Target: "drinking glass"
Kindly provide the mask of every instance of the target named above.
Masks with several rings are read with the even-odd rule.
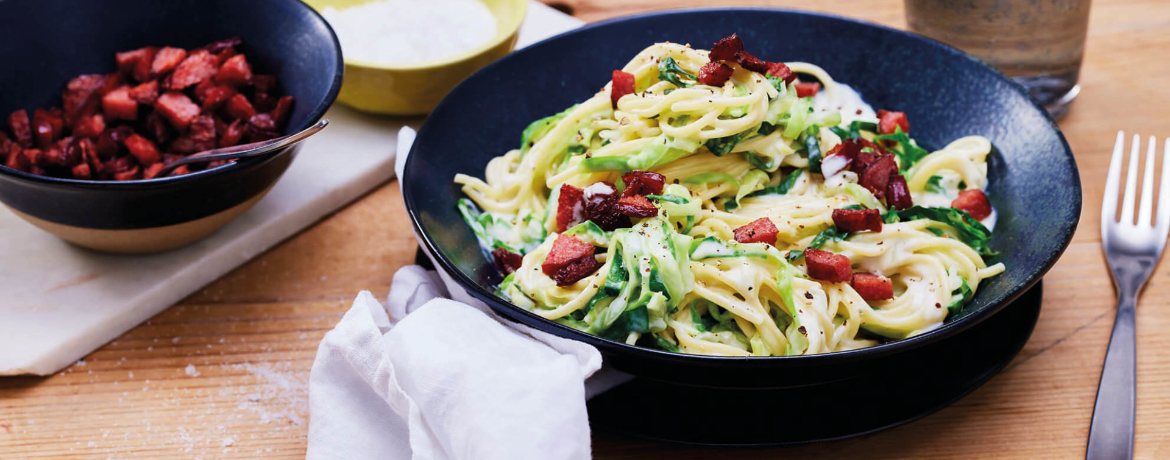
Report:
[[[1041,103],[1055,119],[1063,117],[1079,92],[1078,77],[1082,61],[1090,8],[1090,0],[905,0],[907,22],[911,30],[963,50],[998,69],[1027,88],[1032,97]]]

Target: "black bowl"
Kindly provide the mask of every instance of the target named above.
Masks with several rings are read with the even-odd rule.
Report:
[[[605,22],[563,34],[512,54],[468,78],[436,108],[418,134],[406,164],[403,180],[405,204],[425,244],[457,281],[501,315],[552,334],[585,342],[599,349],[609,364],[635,375],[679,383],[726,388],[769,388],[820,383],[862,375],[904,352],[946,338],[985,320],[1037,282],[1069,244],[1081,213],[1080,180],[1071,151],[1055,124],[1018,84],[966,54],[936,42],[901,31],[833,16],[790,11],[751,9],[714,9],[660,13]],[[738,33],[752,53],[764,59],[813,62],[823,67],[837,80],[854,86],[873,107],[907,111],[914,137],[925,147],[938,148],[957,138],[977,134],[989,138],[995,147],[989,161],[989,195],[1000,216],[992,244],[1008,271],[981,283],[979,292],[961,313],[938,329],[918,336],[865,349],[808,356],[731,358],[675,354],[618,343],[562,326],[516,307],[492,294],[500,277],[455,209],[460,190],[451,180],[457,172],[480,177],[488,160],[515,147],[526,124],[591,96],[609,80],[611,72],[653,42],[671,41],[704,47],[733,32]]]
[[[11,0],[0,2],[0,17],[6,18],[0,33],[0,62],[6,62],[9,70],[0,74],[0,113],[61,105],[61,91],[68,80],[80,74],[114,72],[114,53],[150,45],[192,48],[237,35],[245,41],[241,50],[257,72],[277,75],[280,93],[296,98],[287,131],[299,131],[318,121],[338,96],[344,67],[339,42],[326,21],[311,8],[297,0],[162,0]],[[78,245],[120,252],[147,252],[185,245],[212,232],[257,203],[289,166],[298,147],[186,175],[134,181],[100,181],[53,178],[25,173],[0,166],[0,201],[34,224]]]

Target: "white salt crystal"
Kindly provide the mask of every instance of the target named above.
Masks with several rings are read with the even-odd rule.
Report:
[[[407,64],[435,60],[465,52],[484,44],[497,34],[496,18],[481,0],[379,0],[340,10],[325,6],[322,12],[337,34],[342,45],[344,55],[348,58],[379,64]]]
[[[194,377],[200,375],[200,374],[196,369],[194,365],[190,364],[188,364],[185,369],[185,371],[186,375]]]

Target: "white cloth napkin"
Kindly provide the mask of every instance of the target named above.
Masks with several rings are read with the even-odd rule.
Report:
[[[321,343],[310,377],[310,416],[307,459],[590,459],[590,432],[585,400],[630,378],[614,370],[599,371],[603,360],[597,350],[585,344],[553,336],[500,318],[454,283],[446,273],[430,271],[414,265],[401,268],[394,276],[387,304],[383,306],[367,290],[360,293],[349,311]],[[396,170],[400,176],[416,132],[408,126],[400,132]]]

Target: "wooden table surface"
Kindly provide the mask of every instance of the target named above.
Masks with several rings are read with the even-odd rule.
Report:
[[[415,247],[396,182],[389,183],[220,279],[56,375],[46,378],[0,378],[0,458],[303,458],[306,446],[309,371],[320,338],[335,324],[360,290],[367,289],[384,298],[394,270],[413,261]],[[1082,458],[1100,370],[1113,319],[1114,297],[1099,244],[1098,220],[1105,173],[1116,130],[1164,136],[1170,134],[1170,58],[1170,3],[1159,0],[1096,0],[1093,6],[1080,98],[1061,126],[1074,150],[1084,186],[1084,213],[1072,245],[1046,278],[1043,309],[1037,329],[1023,351],[1004,372],[951,407],[909,425],[858,439],[786,449],[738,451],[655,444],[595,430],[594,456],[617,459],[745,457],[836,458]],[[1138,312],[1139,381],[1137,458],[1170,458],[1170,284],[1163,263],[1143,295]],[[813,8],[904,28],[901,0],[844,0],[819,3],[784,0],[740,4]],[[701,6],[701,0],[567,0],[561,5],[588,21],[670,7]]]

